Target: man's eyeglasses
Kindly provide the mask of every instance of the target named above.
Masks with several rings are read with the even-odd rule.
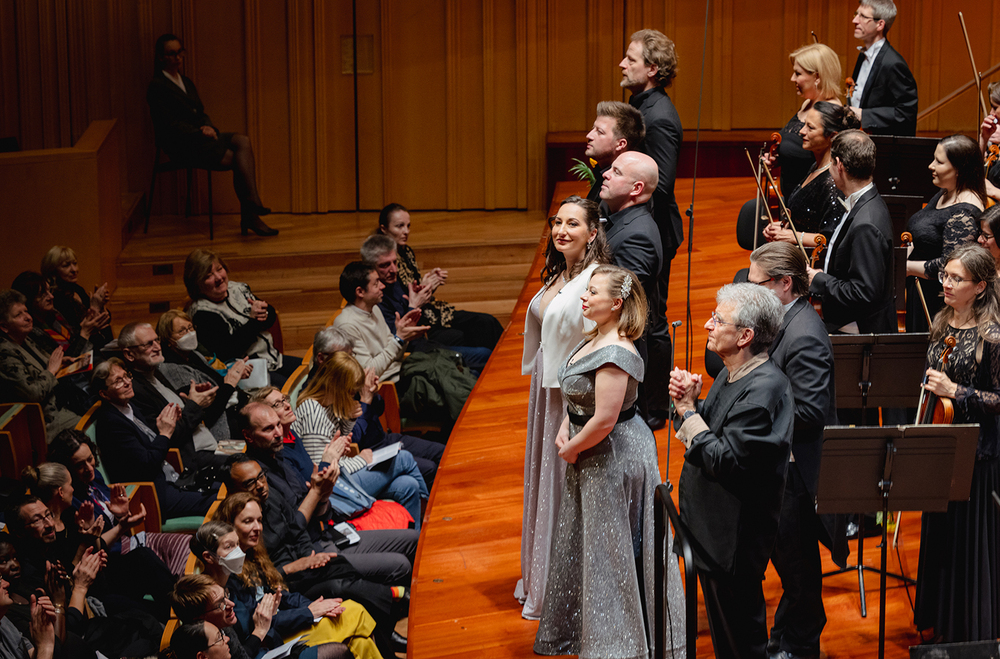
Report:
[[[242,482],[242,485],[245,489],[250,490],[256,487],[264,478],[266,483],[266,474],[262,470],[253,478],[249,479]]]
[[[150,341],[140,344],[134,346],[130,346],[129,349],[141,352],[144,352],[151,348],[154,344],[159,346],[160,342],[160,338],[155,338]]]
[[[29,526],[37,528],[40,528],[44,526],[46,522],[52,522],[53,518],[51,511],[47,510],[45,513],[39,516],[30,522],[29,521]]]
[[[855,12],[854,17],[862,19],[868,21],[875,21],[874,16],[868,16],[860,12],[860,10]]]
[[[714,310],[711,314],[710,320],[715,326],[726,325],[737,327],[740,326],[735,323],[723,321],[717,314]]]
[[[774,276],[770,278],[761,281],[757,281],[749,280],[748,278],[748,283],[754,284],[760,286],[762,286],[775,280]]]
[[[224,592],[223,598],[216,604],[209,607],[207,612],[212,612],[218,610],[223,610],[230,607],[232,604],[230,593],[227,588]]]

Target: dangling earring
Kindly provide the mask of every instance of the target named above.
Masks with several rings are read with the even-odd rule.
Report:
[[[593,244],[593,242],[589,240],[586,246],[586,250],[588,251],[592,248]]]

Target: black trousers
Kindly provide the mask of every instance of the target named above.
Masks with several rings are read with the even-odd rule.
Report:
[[[360,542],[345,548],[328,547],[327,551],[341,554],[366,580],[382,584],[409,586],[412,575],[412,564],[414,560],[419,536],[419,532],[413,529],[387,529],[359,531]]]
[[[763,594],[761,576],[740,576],[720,575],[699,570],[698,574],[702,587],[714,651],[717,659],[766,659],[767,634],[765,601]]]
[[[664,254],[664,259],[656,285],[658,299],[650,311],[651,317],[649,328],[646,334],[648,361],[644,380],[647,412],[665,417],[670,407],[670,400],[668,388],[672,363],[672,342],[670,334],[670,324],[666,314],[671,264],[674,254]]]
[[[770,558],[781,580],[783,593],[777,608],[771,634],[771,646],[777,644],[779,648],[797,656],[819,655],[820,637],[827,620],[822,599],[822,567],[819,545],[821,525],[812,497],[796,465],[792,463],[789,467],[775,547]]]
[[[456,309],[454,313],[450,327],[431,330],[428,334],[428,338],[443,345],[456,346],[482,347],[492,350],[496,345],[504,329],[496,318],[488,314],[477,312],[472,312]]]

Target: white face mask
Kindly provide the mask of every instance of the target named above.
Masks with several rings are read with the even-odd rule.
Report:
[[[196,349],[198,345],[198,340],[196,331],[192,330],[176,341],[176,344],[178,348],[184,351],[192,351]]]
[[[223,557],[215,555],[221,567],[229,574],[240,574],[243,566],[246,555],[244,551],[237,545],[227,556]]]

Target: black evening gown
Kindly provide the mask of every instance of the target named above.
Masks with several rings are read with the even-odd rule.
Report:
[[[981,211],[974,205],[967,203],[958,203],[941,209],[937,209],[937,203],[945,191],[941,190],[931,198],[927,205],[908,220],[906,230],[913,235],[914,248],[908,260],[925,261],[925,272],[928,278],[919,280],[931,319],[943,306],[942,287],[937,278],[939,272],[945,265],[947,256],[957,247],[975,242],[979,232],[978,221]],[[906,327],[908,332],[926,332],[928,328],[926,316],[916,289],[918,279],[907,276],[907,294]]]
[[[923,513],[915,606],[915,625],[921,630],[931,628],[947,642],[961,642],[997,639],[1000,635],[1000,516],[990,493],[1000,490],[1000,462],[998,446],[998,415],[1000,408],[1000,328],[992,325],[986,332],[990,340],[982,341],[976,328],[960,330],[948,327],[945,336],[955,336],[957,342],[945,373],[959,385],[955,403],[955,423],[980,423],[980,431],[969,502],[950,502],[946,513]],[[943,344],[943,338],[930,344],[927,364],[937,363]],[[977,359],[977,351],[981,346],[981,358]]]

